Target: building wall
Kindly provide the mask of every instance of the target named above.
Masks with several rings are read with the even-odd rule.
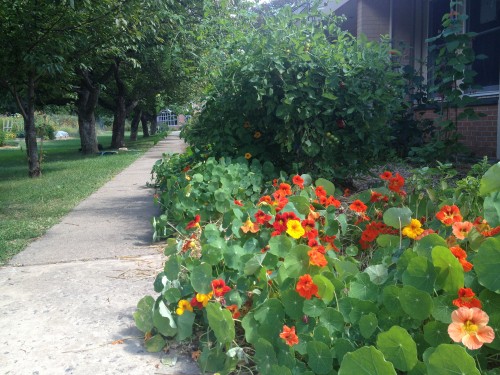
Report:
[[[485,116],[477,120],[467,120],[459,121],[457,128],[459,133],[464,137],[459,141],[463,144],[478,157],[487,156],[494,159],[498,159],[497,152],[497,133],[498,111],[498,105],[488,105],[486,106],[478,106],[474,108],[477,113],[483,113]],[[416,113],[416,117],[419,119],[434,119],[438,116],[431,110]]]
[[[357,35],[363,34],[366,35],[369,40],[379,40],[381,35],[386,35],[390,34],[390,0],[380,0],[376,1],[370,0],[358,0],[357,13],[358,26],[357,29]]]

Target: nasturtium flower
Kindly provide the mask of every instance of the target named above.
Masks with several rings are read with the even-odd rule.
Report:
[[[464,272],[468,272],[472,270],[473,266],[472,263],[471,263],[466,260],[467,256],[467,253],[463,249],[458,246],[453,246],[449,248],[451,249],[450,250],[454,256],[458,259],[463,268]]]
[[[309,260],[309,264],[312,265],[320,267],[324,267],[329,264],[324,254],[319,251],[315,249],[308,251]]]
[[[430,229],[425,229],[422,233],[415,238],[415,240],[420,240],[426,236],[430,234],[436,233],[434,230]]]
[[[478,308],[482,308],[482,306],[481,302],[476,296],[472,289],[468,288],[460,288],[458,292],[458,298],[452,301],[453,305],[457,306],[458,307],[466,307],[470,308],[474,307]]]
[[[260,224],[264,224],[268,222],[272,219],[272,216],[268,214],[267,214],[261,210],[259,210],[254,214],[255,220],[256,218],[256,223]]]
[[[187,224],[186,229],[187,230],[201,226],[199,225],[200,219],[200,215],[195,215],[195,216],[194,220],[191,221]]]
[[[293,184],[294,184],[300,188],[301,189],[305,188],[304,187],[304,182],[303,178],[299,175],[295,175],[292,179]]]
[[[236,304],[230,305],[226,306],[226,308],[231,312],[233,320],[234,319],[238,319],[241,315],[239,311],[238,306]]]
[[[236,200],[235,198],[234,203],[234,204],[240,206],[240,207],[244,205],[243,204],[240,200]]]
[[[194,308],[202,309],[204,307],[203,304],[198,301],[197,302],[196,296],[193,296],[191,300],[190,301],[191,306]]]
[[[383,180],[384,180],[388,181],[392,176],[392,173],[389,171],[384,171],[383,173],[378,176]]]
[[[279,337],[283,339],[287,345],[292,346],[298,344],[299,342],[298,336],[296,334],[295,330],[295,326],[289,327],[285,325],[284,324],[282,333],[280,333]]]
[[[411,219],[411,221],[409,225],[403,228],[402,233],[404,235],[412,239],[414,239],[420,235],[425,231],[421,228],[422,224],[421,223],[418,219]]]
[[[180,300],[178,303],[178,308],[177,306],[176,313],[179,315],[181,315],[187,310],[192,312],[193,311],[193,307],[191,305],[189,301],[185,300]]]
[[[395,174],[395,175],[389,178],[388,179],[388,189],[396,193],[401,194],[402,192],[401,188],[402,189],[405,183],[405,181],[403,177],[398,173]]]
[[[247,232],[256,233],[259,231],[259,226],[257,223],[253,223],[248,217],[247,221],[239,228],[245,233],[249,233]]]
[[[480,309],[475,307],[471,308],[465,307],[461,307],[451,313],[452,322],[448,327],[448,333],[451,339],[455,342],[460,342],[469,349],[472,350],[478,349],[485,343],[490,343],[494,340],[495,336],[494,330],[491,327],[487,326],[489,319],[488,315]]]
[[[460,222],[464,219],[463,218],[458,207],[455,205],[443,205],[445,206],[441,207],[440,211],[435,214],[436,218],[441,221],[444,225],[449,226],[456,222]]]
[[[317,186],[315,189],[315,193],[318,198],[323,197],[327,198],[326,197],[327,194],[325,189],[321,186]]]
[[[500,233],[500,225],[496,227],[488,230],[482,231],[481,234],[485,237],[491,237],[495,236]]]
[[[213,291],[206,294],[197,293],[195,297],[198,302],[202,304],[203,307],[205,307],[208,303],[210,299],[211,299],[213,295]]]
[[[455,236],[456,238],[461,240],[465,239],[470,231],[473,227],[473,223],[466,221],[464,222],[456,222],[452,224],[452,232]]]
[[[296,290],[301,297],[308,299],[311,299],[313,295],[314,296],[318,297],[317,292],[318,294],[318,286],[313,282],[312,278],[309,274],[305,274],[305,275],[299,277],[299,279],[296,285]]]
[[[248,161],[252,156],[252,154],[247,152],[247,153],[244,154],[244,156]]]
[[[286,233],[290,235],[293,238],[298,239],[302,237],[305,233],[305,231],[301,224],[299,220],[288,220],[286,224],[287,228]]]
[[[225,281],[221,279],[216,279],[211,282],[211,284],[214,295],[217,297],[222,297],[231,290],[231,288],[225,284]]]
[[[367,207],[362,201],[358,199],[351,203],[351,205],[349,205],[349,208],[354,211],[359,213],[363,213],[366,212],[367,208]]]
[[[259,139],[262,135],[262,133],[258,131],[255,132],[253,137],[256,139]]]
[[[381,193],[375,191],[371,191],[371,195],[370,200],[371,203],[382,202],[380,201],[387,202],[388,202],[388,197],[384,195]]]

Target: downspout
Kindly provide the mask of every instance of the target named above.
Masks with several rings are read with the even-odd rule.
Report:
[[[497,160],[500,160],[500,62],[499,64],[499,96],[498,100],[497,119],[497,133],[496,152],[496,156]]]
[[[393,46],[394,48],[393,43],[393,0],[390,0],[390,4],[389,21],[389,36],[392,48]]]

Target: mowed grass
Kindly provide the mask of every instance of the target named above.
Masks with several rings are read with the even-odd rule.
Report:
[[[34,239],[44,234],[50,227],[59,222],[61,218],[80,202],[134,161],[153,145],[157,137],[143,138],[139,135],[139,140],[135,142],[126,141],[128,149],[137,151],[106,156],[83,156],[79,151],[80,139],[44,141],[43,146],[42,177],[35,179],[28,178],[28,166],[24,142],[21,143],[22,149],[10,149],[0,148],[0,265],[5,263],[24,248]],[[99,136],[99,142],[106,147],[111,142],[111,134]]]

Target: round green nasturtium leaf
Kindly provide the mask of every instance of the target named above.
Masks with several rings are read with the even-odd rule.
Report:
[[[366,315],[363,315],[360,319],[358,323],[359,325],[361,335],[366,339],[370,338],[376,330],[378,325],[378,321],[377,317],[374,313],[370,313]]]
[[[133,313],[133,317],[136,325],[139,330],[145,333],[151,331],[153,327],[153,322],[152,318],[153,314],[153,309],[155,302],[154,298],[150,296],[145,296],[138,302],[137,306],[137,310]]]
[[[331,344],[332,339],[330,334],[327,328],[321,325],[317,325],[319,326],[316,326],[313,333],[313,337],[315,341],[318,341],[330,346]]]
[[[419,320],[423,320],[429,317],[431,313],[433,306],[433,302],[431,296],[427,293],[419,290],[414,287],[405,285],[401,290],[400,295],[400,300],[401,306],[404,312],[408,314],[411,318]]]
[[[379,289],[378,286],[372,283],[368,274],[363,272],[362,273],[358,273],[353,281],[351,281],[349,290],[348,295],[352,298],[356,298],[362,300],[377,301]]]
[[[430,321],[424,325],[424,337],[426,342],[432,346],[436,347],[441,344],[450,343],[450,338],[448,332],[448,324],[443,323],[438,321]]]
[[[211,283],[213,278],[212,275],[212,266],[207,263],[202,263],[194,268],[190,276],[192,286],[195,291],[199,293],[205,294],[209,293],[212,289]]]
[[[284,266],[287,272],[288,276],[293,278],[298,277],[306,273],[309,266],[309,257],[307,253],[311,248],[306,245],[298,245],[293,247],[289,254],[285,257]]]
[[[255,319],[254,319],[252,311],[244,316],[241,322],[241,324],[244,330],[245,334],[245,340],[250,343],[255,343],[259,338],[258,332],[259,324]]]
[[[376,264],[378,265],[374,265],[367,267],[363,272],[367,273],[369,277],[371,282],[376,285],[381,285],[387,281],[388,277],[388,267],[382,264]]]
[[[485,219],[491,227],[495,227],[500,225],[500,192],[495,192],[487,196],[484,201],[484,217]]]
[[[338,374],[339,375],[396,375],[396,372],[392,363],[386,361],[383,354],[378,350],[372,346],[365,346],[353,352],[346,354],[342,361]]]
[[[304,215],[308,215],[310,210],[310,206],[309,201],[306,197],[302,196],[292,196],[288,198],[290,203],[291,202],[292,202],[298,212]]]
[[[433,298],[433,303],[432,316],[437,320],[443,323],[450,324],[451,322],[451,314],[456,308],[452,303],[454,297],[450,295],[442,295]]]
[[[437,234],[431,234],[426,236],[417,242],[416,241],[415,250],[418,255],[428,257],[426,258],[431,259],[431,253],[433,248],[437,246],[442,246],[447,247],[446,240]]]
[[[400,295],[402,290],[403,289],[395,285],[389,285],[385,286],[382,292],[384,306],[395,315],[399,315],[403,314],[403,310],[401,306]]]
[[[422,362],[419,361],[413,368],[413,369],[408,372],[407,375],[428,375],[426,369],[426,365]]]
[[[284,319],[285,313],[283,306],[279,299],[272,298],[267,300],[255,310],[254,314],[254,318],[259,322],[263,324],[267,322],[280,322]]]
[[[408,332],[400,326],[393,326],[388,331],[380,333],[377,337],[376,346],[383,353],[385,358],[393,364],[396,369],[403,371],[411,370],[417,364],[417,347],[415,342]]]
[[[478,298],[482,303],[482,309],[489,314],[492,314],[498,311],[500,311],[500,295],[491,291],[487,289],[485,289],[479,294]]]
[[[492,343],[486,344],[485,345],[496,350],[500,350],[500,312],[495,312],[489,315],[490,320],[489,318],[488,326],[492,327],[495,333],[495,337]]]
[[[177,317],[177,321],[178,331],[176,337],[177,341],[181,341],[186,339],[192,336],[193,330],[193,325],[195,318],[195,314],[190,311],[184,311],[184,313]]]
[[[385,234],[384,234],[377,236],[376,243],[381,247],[399,248],[400,242],[401,241],[399,236],[395,235]]]
[[[384,212],[383,217],[383,222],[387,225],[397,229],[401,229],[406,226],[410,224],[411,222],[412,211],[406,207],[400,208],[392,207]]]
[[[219,247],[212,244],[207,244],[202,246],[202,261],[206,262],[211,265],[214,266],[216,265],[222,260],[223,256],[222,249]]]
[[[177,280],[180,270],[180,257],[176,255],[171,255],[165,263],[164,268],[164,273],[169,280]]]
[[[359,251],[358,247],[354,245],[349,245],[345,250],[346,254],[353,257],[357,255]]]
[[[289,253],[292,248],[292,241],[288,236],[284,235],[279,235],[281,236],[276,236],[271,238],[269,242],[269,253],[285,258]]]
[[[335,309],[331,307],[326,307],[328,308],[324,309],[320,317],[320,324],[326,327],[332,335],[335,331],[339,332],[343,332],[344,330],[345,323],[343,315]]]
[[[411,259],[406,269],[402,275],[402,280],[404,285],[410,285],[415,287],[420,290],[430,293],[432,293],[434,289],[434,285],[436,278],[434,267],[432,263],[425,257],[421,256],[418,256]]]
[[[313,298],[312,299],[304,301],[303,311],[305,315],[307,315],[310,317],[316,317],[320,316],[327,306],[325,304],[321,299]]]
[[[271,343],[261,337],[254,345],[255,349],[255,354],[254,358],[260,373],[265,374],[272,375],[271,369],[273,365],[278,365],[278,363],[274,349]]]
[[[341,281],[345,281],[348,277],[357,275],[360,272],[357,265],[351,261],[334,259],[334,264],[335,270],[336,270]]]
[[[484,197],[490,193],[500,191],[500,162],[490,167],[481,179],[480,184],[479,195]]]
[[[174,337],[177,333],[177,325],[175,321],[174,316],[162,300],[154,307],[153,318],[153,323],[158,332],[167,337]]]
[[[255,255],[250,257],[245,263],[244,268],[243,270],[245,275],[253,275],[262,268],[262,262],[266,255],[267,254],[257,254]]]
[[[333,366],[333,356],[328,346],[321,342],[315,341],[307,342],[308,366],[317,374],[328,374],[332,370]]]
[[[291,289],[286,289],[282,294],[281,298],[285,309],[285,313],[290,317],[297,320],[302,318],[303,314],[303,310],[304,298],[299,295],[296,291]]]
[[[167,243],[164,250],[164,254],[165,256],[169,256],[176,253],[177,251],[177,240],[174,238],[168,238],[167,241]]]
[[[145,342],[145,347],[148,352],[159,352],[165,347],[166,343],[165,339],[159,334],[156,334],[146,341]]]
[[[450,293],[456,293],[460,288],[464,286],[464,274],[463,267],[457,259],[451,252],[448,247],[441,246],[437,246],[433,248],[431,255],[433,264],[437,271],[436,280],[436,287]]]
[[[214,332],[215,336],[220,343],[224,344],[229,343],[233,341],[235,337],[235,327],[231,312],[226,309],[222,309],[220,303],[207,303],[206,309],[209,326]]]
[[[292,373],[290,369],[285,366],[273,365],[272,365],[270,370],[269,375],[292,375]]]
[[[177,288],[169,288],[168,290],[163,293],[163,297],[165,298],[168,303],[177,303],[181,298],[181,291]]]
[[[500,239],[491,237],[485,240],[479,248],[478,252],[474,258],[474,269],[477,275],[479,283],[488,289],[497,293],[500,293],[500,279],[498,276],[498,272],[500,264]]]
[[[318,294],[325,303],[327,304],[333,300],[334,296],[334,287],[332,283],[329,279],[322,275],[316,275],[313,277],[313,281],[318,287]]]
[[[335,195],[335,187],[333,183],[323,178],[319,178],[315,181],[315,185],[316,187],[321,186],[323,187],[328,195]]]
[[[476,367],[474,358],[469,355],[463,347],[455,344],[440,344],[428,357],[426,363],[428,374],[437,375],[455,375],[459,374],[474,375],[480,375],[480,373]]]

